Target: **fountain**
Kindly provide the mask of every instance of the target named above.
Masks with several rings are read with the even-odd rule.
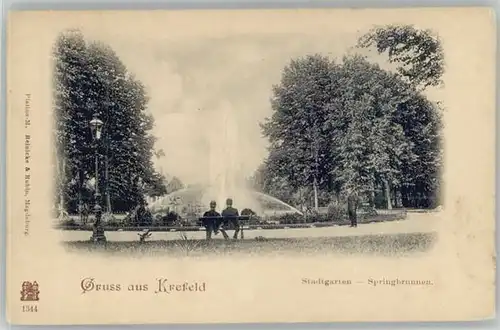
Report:
[[[169,209],[181,214],[186,212],[199,214],[207,210],[211,200],[215,200],[219,211],[223,209],[227,198],[233,198],[234,206],[240,210],[250,208],[259,215],[280,215],[286,213],[296,213],[303,214],[299,210],[271,196],[248,189],[245,178],[256,164],[255,153],[250,136],[246,136],[249,123],[243,114],[233,110],[229,103],[223,101],[217,109],[203,110],[197,116],[197,120],[203,121],[203,126],[211,129],[194,129],[190,130],[204,144],[201,148],[197,145],[190,142],[178,147],[188,150],[195,150],[200,156],[200,164],[192,164],[193,168],[205,181],[193,186],[172,193],[157,200],[150,205],[151,212],[161,212]],[[191,166],[187,162],[186,166]]]
[[[161,197],[149,206],[152,212],[164,212],[168,209],[173,210],[179,213],[184,213],[189,209],[196,210],[196,213],[202,213],[207,210],[211,200],[215,200],[219,211],[225,207],[225,199],[229,197],[233,198],[235,207],[241,210],[248,207],[261,216],[289,214],[298,214],[302,215],[302,212],[294,207],[274,197],[260,192],[244,189],[233,191],[233,194],[225,195],[221,195],[217,188],[213,186],[196,186],[182,189]]]

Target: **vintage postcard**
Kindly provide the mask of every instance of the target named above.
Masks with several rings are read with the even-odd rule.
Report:
[[[106,11],[10,11],[7,34],[7,315],[12,324],[110,324],[398,321],[448,321],[481,320],[495,316],[494,169],[496,30],[493,11],[486,8],[355,9],[325,9]]]

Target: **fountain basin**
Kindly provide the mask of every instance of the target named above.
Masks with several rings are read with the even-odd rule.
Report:
[[[184,214],[191,214],[199,216],[209,209],[209,204],[211,200],[215,200],[218,204],[216,210],[220,212],[225,206],[225,202],[226,198],[232,198],[234,207],[241,211],[246,208],[248,208],[255,212],[258,216],[266,216],[290,214],[298,214],[302,215],[302,212],[296,208],[272,196],[260,192],[244,189],[238,189],[224,194],[212,187],[191,187],[182,189],[161,197],[149,205],[149,209],[154,213],[160,213],[168,211],[166,210],[174,211],[182,216]]]

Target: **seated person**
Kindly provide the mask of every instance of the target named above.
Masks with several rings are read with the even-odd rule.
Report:
[[[203,216],[206,219],[203,219],[203,223],[202,223],[206,230],[206,238],[207,240],[211,239],[211,236],[212,232],[216,232],[216,224],[218,219],[215,218],[211,219],[207,217],[220,217],[220,214],[215,210],[216,206],[216,202],[211,200],[210,205],[210,210],[204,213]]]
[[[227,208],[222,211],[222,216],[228,218],[224,218],[224,226],[228,227],[230,223],[234,228],[235,232],[233,236],[233,239],[237,239],[240,228],[239,221],[237,217],[239,216],[239,213],[237,209],[232,207],[233,203],[233,200],[229,197],[226,201],[226,207]]]

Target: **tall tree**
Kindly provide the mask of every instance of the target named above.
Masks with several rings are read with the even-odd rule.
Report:
[[[73,178],[77,178],[78,194],[78,200],[82,197],[81,192],[85,181],[89,179],[89,174],[92,168],[92,149],[90,133],[88,123],[91,119],[83,110],[86,106],[86,83],[89,78],[85,54],[86,50],[86,42],[82,34],[77,31],[72,30],[61,34],[54,47],[55,66],[54,79],[54,117],[55,121],[54,128],[55,149],[57,150],[57,162],[60,169],[58,177],[59,203],[66,209],[68,200],[63,197],[70,193],[70,187]]]
[[[439,178],[442,170],[443,162],[442,135],[443,124],[442,121],[442,110],[437,103],[435,104],[426,99],[423,95],[418,94],[399,105],[395,120],[400,124],[405,134],[412,144],[412,152],[416,156],[415,161],[410,164],[403,164],[402,168],[403,172],[403,183],[401,191],[403,206],[408,207],[434,207],[439,204],[440,190],[440,182]]]
[[[411,92],[411,87],[396,76],[383,70],[377,65],[371,64],[360,56],[344,57],[342,66],[335,85],[337,98],[331,102],[335,105],[336,111],[331,112],[330,123],[336,127],[333,136],[332,151],[336,156],[338,166],[334,168],[335,176],[344,189],[361,191],[372,196],[378,184],[382,183],[387,195],[388,208],[391,208],[389,192],[391,187],[401,185],[401,164],[405,162],[412,162],[414,158],[411,152],[411,144],[404,134],[400,125],[394,120],[398,104],[407,100]]]
[[[271,103],[274,111],[273,116],[262,125],[264,134],[270,139],[271,146],[275,151],[274,156],[283,156],[291,153],[295,157],[288,157],[287,161],[288,173],[288,180],[294,182],[295,185],[312,185],[315,197],[314,202],[316,209],[318,205],[318,189],[327,183],[322,180],[329,165],[325,150],[323,126],[328,98],[327,88],[330,84],[330,72],[332,64],[328,58],[318,55],[313,55],[293,60],[283,71],[281,83],[273,87],[273,97]],[[280,150],[286,150],[283,154]]]
[[[54,51],[55,63],[55,91],[56,134],[58,149],[66,155],[68,171],[66,180],[76,178],[78,195],[84,190],[85,182],[95,177],[93,165],[94,156],[93,149],[98,148],[99,179],[100,188],[105,192],[107,210],[111,211],[112,204],[120,210],[129,209],[142,198],[140,185],[150,186],[158,184],[157,175],[153,168],[152,158],[155,138],[149,133],[153,126],[153,119],[147,111],[148,99],[142,84],[130,74],[115,52],[107,45],[97,42],[87,42],[79,31],[70,31],[61,34],[55,45]],[[95,114],[104,122],[101,141],[96,147],[90,133],[89,122]],[[69,196],[73,201],[82,197]]]

